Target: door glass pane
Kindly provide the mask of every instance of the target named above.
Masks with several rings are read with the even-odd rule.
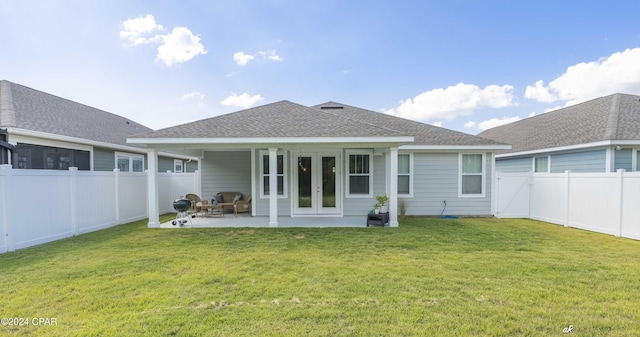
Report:
[[[335,161],[335,157],[322,157],[322,207],[328,208],[329,207],[336,207],[335,177],[336,173]]]
[[[312,208],[312,174],[311,157],[298,157],[298,206],[301,208]]]

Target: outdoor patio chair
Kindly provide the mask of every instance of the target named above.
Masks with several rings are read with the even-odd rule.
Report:
[[[243,212],[251,212],[251,205],[252,197],[250,194],[243,200],[239,200],[235,202],[234,207],[234,214],[237,218],[237,214]]]
[[[198,195],[194,194],[187,194],[186,193],[185,198],[191,201],[191,210],[196,213],[196,215],[200,212],[206,212],[206,209],[202,209],[202,205],[207,205],[209,201],[205,200],[202,200]]]

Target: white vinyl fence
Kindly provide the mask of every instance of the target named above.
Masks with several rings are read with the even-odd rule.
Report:
[[[627,172],[620,170],[614,173],[547,173],[497,173],[497,203],[496,216],[500,218],[529,218],[586,230],[640,240],[640,172]]]
[[[112,172],[80,171],[72,167],[68,171],[12,169],[10,165],[0,165],[0,253],[28,247],[129,222],[147,218],[147,177],[146,173]],[[172,204],[173,200],[188,193],[199,193],[199,173],[158,173],[160,213],[173,211]]]

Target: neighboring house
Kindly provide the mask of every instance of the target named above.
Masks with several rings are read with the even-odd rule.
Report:
[[[208,200],[219,191],[236,191],[253,197],[252,215],[268,217],[269,226],[278,226],[278,217],[315,216],[364,216],[372,209],[376,195],[389,195],[390,226],[397,226],[398,200],[404,200],[409,215],[441,215],[446,204],[446,214],[465,215],[493,215],[493,168],[495,150],[510,149],[509,145],[438,127],[333,102],[309,107],[285,101],[270,104],[127,138],[129,143],[147,145],[150,169],[158,152],[182,148],[184,155],[198,156],[201,164],[201,196]],[[149,227],[158,226],[156,176],[149,174]]]
[[[121,171],[136,172],[143,172],[147,165],[145,147],[135,144],[126,144],[126,138],[133,135],[152,131],[152,129],[120,116],[4,80],[0,80],[0,131],[0,146],[2,163],[11,163],[14,168],[27,169],[43,169],[66,170],[73,165],[80,170],[109,171],[119,167]],[[163,152],[156,167],[159,172],[174,171],[194,171],[197,167],[197,162],[191,157]]]
[[[482,132],[478,136],[513,145],[511,150],[500,150],[496,156],[496,170],[503,172],[544,172],[559,173],[568,170],[572,172],[614,172],[619,169],[630,171],[638,171],[638,153],[640,149],[640,96],[624,94],[613,94],[494,128]]]

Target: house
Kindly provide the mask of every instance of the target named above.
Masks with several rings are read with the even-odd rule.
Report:
[[[630,171],[637,171],[640,148],[640,96],[625,94],[613,94],[494,128],[482,132],[478,136],[500,142],[511,144],[512,148],[508,150],[499,150],[496,156],[496,170],[503,172],[547,172],[556,173],[568,170],[575,172],[614,172],[619,169]]]
[[[0,80],[0,164],[12,164],[14,168],[29,169],[44,169],[65,170],[74,165],[80,170],[103,171],[111,171],[117,168],[125,172],[142,172],[147,167],[146,150],[140,145],[126,143],[126,138],[133,135],[153,131],[147,127],[123,117],[17,84],[6,80]],[[176,154],[162,153],[156,166],[159,172],[171,171],[176,172],[193,171],[198,167],[193,158]]]
[[[235,191],[252,196],[251,215],[265,218],[265,225],[278,226],[278,217],[341,217],[365,215],[372,209],[376,196],[386,194],[389,198],[390,226],[397,226],[398,205],[405,205],[407,215],[437,215],[444,214],[467,215],[491,215],[493,211],[493,174],[495,151],[509,149],[509,145],[442,128],[334,102],[307,107],[286,100],[127,138],[130,144],[145,144],[151,173],[160,150],[198,157],[201,191],[195,191],[208,200],[219,191]],[[158,227],[157,175],[148,174],[149,227]]]

